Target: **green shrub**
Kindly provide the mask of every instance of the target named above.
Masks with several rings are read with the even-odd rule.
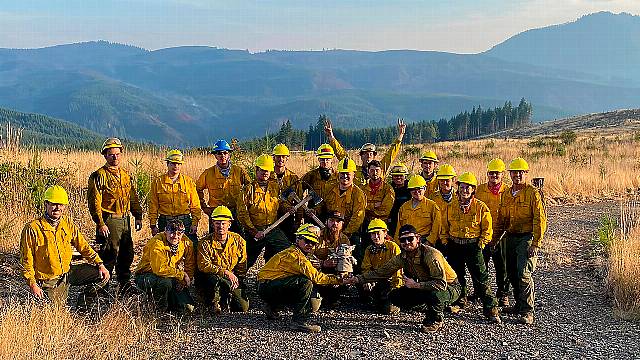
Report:
[[[591,242],[602,250],[607,251],[610,247],[615,238],[616,228],[617,230],[618,224],[616,218],[608,214],[606,214],[601,216],[597,233],[597,236]]]
[[[569,145],[575,142],[577,138],[577,134],[574,131],[568,130],[564,131],[560,134],[560,139],[564,145]]]

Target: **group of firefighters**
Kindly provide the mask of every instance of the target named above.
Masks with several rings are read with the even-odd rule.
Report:
[[[224,311],[249,311],[246,274],[263,252],[265,264],[257,273],[257,293],[265,304],[263,309],[268,319],[278,320],[280,311],[289,306],[293,312],[293,328],[303,332],[318,332],[321,328],[310,317],[322,307],[333,307],[349,284],[358,290],[359,299],[385,314],[395,315],[402,309],[413,309],[426,314],[420,331],[433,333],[442,327],[444,311],[457,312],[469,306],[472,297],[480,299],[487,320],[501,323],[500,313],[513,313],[522,324],[534,323],[534,286],[532,275],[546,227],[546,215],[539,190],[526,182],[529,166],[523,158],[515,158],[507,168],[501,159],[491,160],[487,166],[487,183],[479,184],[473,172],[458,174],[450,164],[440,164],[434,151],[427,151],[420,157],[421,173],[410,176],[404,163],[393,164],[400,151],[406,125],[398,121],[398,137],[379,161],[375,144],[364,144],[360,149],[361,165],[356,165],[336,139],[329,121],[324,127],[329,142],[316,149],[319,166],[300,177],[286,167],[290,154],[285,144],[276,144],[271,155],[261,154],[254,162],[256,178],[252,180],[247,171],[231,161],[232,148],[224,139],[216,142],[212,150],[217,162],[202,173],[196,181],[181,172],[186,159],[178,149],[166,154],[167,172],[152,181],[148,215],[152,237],[146,242],[140,260],[131,274],[134,252],[130,219],[133,215],[135,231],[141,230],[143,213],[132,178],[122,167],[123,145],[118,138],[108,138],[101,149],[106,163],[89,176],[87,197],[89,211],[96,226],[96,253],[74,223],[63,213],[70,200],[66,191],[57,184],[44,192],[44,215],[24,225],[20,243],[22,271],[33,296],[66,303],[69,286],[85,285],[81,299],[92,299],[107,290],[115,269],[119,294],[147,293],[160,310],[193,313],[192,284],[201,296],[205,307],[218,314]],[[355,268],[346,274],[338,265],[337,249],[354,244]],[[208,234],[198,239],[198,225],[203,211],[209,218]],[[488,261],[493,260],[497,292],[493,292],[488,271]],[[87,261],[72,265],[73,247]],[[467,293],[466,270],[472,279],[474,294]],[[506,169],[511,179],[511,187],[502,182]],[[308,201],[319,196],[322,200],[318,205]],[[515,302],[509,307],[512,287]],[[333,167],[334,157],[340,161]]]

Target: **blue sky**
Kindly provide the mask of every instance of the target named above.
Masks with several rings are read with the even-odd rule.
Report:
[[[152,49],[184,45],[204,45],[258,51],[269,49],[314,50],[333,48],[368,50],[401,49],[436,50],[463,53],[480,52],[524,30],[575,20],[582,15],[603,10],[640,14],[640,1],[622,0],[519,0],[503,1],[491,0],[357,1],[340,0],[306,1],[301,0],[265,1],[163,0],[17,0],[1,2],[0,7],[0,47],[27,48],[99,39],[130,44]]]

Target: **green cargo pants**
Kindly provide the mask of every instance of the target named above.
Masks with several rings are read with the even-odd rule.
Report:
[[[499,298],[509,295],[511,291],[506,271],[505,252],[505,241],[500,241],[494,247],[486,246],[483,250],[483,257],[485,262],[485,266],[488,270],[489,261],[493,261],[495,271],[496,287],[496,296]]]
[[[222,305],[224,304],[228,304],[231,311],[236,312],[247,312],[249,308],[249,301],[247,296],[243,278],[239,278],[240,286],[232,291],[231,288],[231,281],[224,277],[210,273],[196,273],[196,286],[200,289],[207,304],[214,302]]]
[[[251,268],[254,265],[263,249],[264,249],[264,257],[265,263],[272,257],[279,252],[291,246],[291,243],[283,232],[279,228],[275,228],[259,241],[249,236],[245,237],[247,245],[247,268]]]
[[[443,322],[443,314],[445,307],[450,305],[458,300],[461,291],[459,283],[456,280],[454,283],[448,284],[445,290],[441,291],[417,289],[402,287],[392,290],[389,296],[391,302],[401,308],[412,308],[419,307],[425,315],[424,323]]]
[[[515,309],[519,314],[534,313],[535,294],[534,285],[532,274],[535,270],[537,262],[537,257],[528,258],[528,249],[532,242],[533,236],[530,232],[523,234],[507,234],[505,241],[506,265],[508,277],[514,291],[515,305]]]
[[[105,223],[109,230],[109,235],[107,239],[97,232],[96,237],[96,242],[101,245],[98,254],[111,274],[115,268],[118,282],[121,284],[128,282],[131,277],[131,272],[130,268],[134,258],[134,251],[129,216],[118,218],[105,213],[104,218]]]
[[[78,300],[78,303],[84,303],[88,300],[96,297],[99,290],[103,288],[107,283],[102,279],[97,266],[89,264],[80,264],[76,265],[71,265],[69,272],[55,279],[36,281],[50,300],[61,305],[66,305],[68,294],[69,286],[85,286],[83,293]]]
[[[461,297],[468,296],[466,281],[466,269],[468,269],[472,279],[475,293],[481,300],[483,304],[483,308],[487,310],[497,306],[497,300],[491,288],[488,274],[482,252],[477,242],[462,244],[456,243],[450,240],[448,243],[448,255],[447,260],[456,273],[461,289]]]
[[[262,300],[275,310],[279,310],[287,306],[292,308],[294,321],[302,321],[306,320],[311,316],[312,310],[312,303],[311,299],[313,291],[313,284],[310,279],[303,276],[291,276],[285,278],[260,282],[258,288],[258,293]]]
[[[136,285],[146,293],[152,297],[159,310],[164,311],[176,311],[180,312],[184,311],[187,304],[193,305],[194,301],[189,293],[187,288],[178,289],[178,280],[174,278],[161,277],[151,273],[144,273],[142,274],[136,274],[135,279]]]

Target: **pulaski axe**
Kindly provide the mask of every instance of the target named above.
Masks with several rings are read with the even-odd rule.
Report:
[[[296,201],[295,205],[278,219],[273,223],[262,231],[263,234],[266,235],[278,226],[298,209],[303,208],[308,215],[318,224],[321,229],[324,229],[325,226],[319,218],[314,214],[310,210],[306,205],[312,200],[316,204],[320,203],[323,200],[318,195],[311,191],[308,192],[308,195],[301,199],[295,194],[295,190],[290,188],[281,194],[282,200],[289,201],[289,199]]]

